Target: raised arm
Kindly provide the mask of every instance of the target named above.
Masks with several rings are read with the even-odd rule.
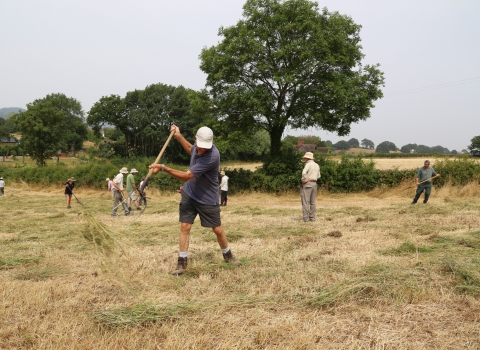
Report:
[[[180,132],[180,129],[175,125],[173,125],[172,124],[170,132],[175,131],[174,136],[177,140],[187,152],[191,155],[192,151],[192,144],[186,140]]]

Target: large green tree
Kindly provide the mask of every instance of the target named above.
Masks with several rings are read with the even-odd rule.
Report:
[[[201,108],[206,103],[203,99],[205,92],[197,92],[180,86],[176,87],[159,83],[148,86],[144,89],[128,92],[124,98],[114,95],[102,97],[91,109],[88,113],[87,122],[97,134],[101,128],[107,125],[113,126],[123,134],[124,147],[126,156],[140,155],[145,156],[157,155],[163,144],[168,137],[170,126],[174,123],[179,126],[183,135],[192,142],[196,131],[204,118]],[[182,149],[180,144],[174,142],[169,147],[169,152],[165,156],[168,160],[179,162],[188,161],[188,156]],[[198,106],[195,110],[194,106]]]
[[[375,147],[375,146],[374,142],[366,138],[361,141],[361,146],[364,148],[370,149],[374,149]]]
[[[471,139],[471,144],[467,147],[470,152],[470,154],[476,156],[480,156],[480,136],[475,136],[475,137]]]
[[[27,111],[18,114],[13,117],[22,135],[21,142],[22,149],[30,155],[30,157],[36,161],[37,165],[42,166],[46,165],[46,159],[56,154],[61,146],[63,135],[63,131],[66,126],[64,113],[53,106],[50,101],[44,101],[40,102],[36,102],[27,105]]]
[[[376,153],[390,153],[390,151],[396,151],[397,149],[396,145],[392,142],[388,141],[384,141],[377,145],[375,152]]]
[[[73,149],[80,149],[83,141],[87,136],[87,128],[84,122],[83,111],[80,102],[63,94],[51,94],[42,99],[38,99],[27,105],[27,110],[15,115],[11,118],[22,135],[21,140],[21,147],[26,152],[35,160],[38,165],[43,166],[46,164],[46,159],[58,153],[58,151],[67,151]]]
[[[271,141],[271,155],[276,156],[280,153],[281,138],[287,125],[294,129],[316,127],[342,135],[349,134],[351,124],[368,118],[374,101],[383,96],[380,87],[384,82],[383,74],[376,65],[362,65],[362,55],[359,35],[361,26],[353,22],[351,18],[336,12],[320,11],[317,4],[308,0],[248,0],[243,8],[243,19],[233,26],[219,29],[219,35],[225,37],[218,45],[202,50],[200,67],[207,75],[207,85],[216,105],[216,112],[219,119],[228,123],[230,129],[251,132],[261,127],[269,133]]]

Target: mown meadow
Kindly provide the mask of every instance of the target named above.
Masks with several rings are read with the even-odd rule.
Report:
[[[475,182],[460,186],[447,185],[434,189],[429,204],[410,205],[414,190],[402,190],[407,184],[393,188],[379,188],[368,192],[344,194],[321,191],[318,195],[317,222],[302,223],[299,195],[295,191],[281,194],[239,193],[230,196],[227,207],[222,208],[222,220],[233,251],[243,264],[240,268],[224,263],[213,233],[196,222],[192,230],[189,272],[177,278],[168,274],[175,266],[177,253],[179,193],[150,190],[148,207],[140,217],[137,212],[131,217],[110,217],[111,199],[108,192],[79,186],[75,192],[82,205],[73,198],[71,210],[66,209],[62,190],[58,187],[18,183],[9,183],[1,201],[0,260],[0,349],[336,349],[478,349],[480,345],[480,184]]]

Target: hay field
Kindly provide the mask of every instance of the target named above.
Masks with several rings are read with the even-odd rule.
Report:
[[[418,157],[416,158],[374,158],[372,159],[377,169],[387,170],[388,169],[398,168],[399,170],[410,169],[417,169],[423,166],[425,158]],[[222,168],[231,169],[238,168],[242,168],[248,170],[255,171],[257,167],[261,167],[263,163],[241,163],[227,162],[225,166],[222,163]],[[430,160],[433,167],[435,166],[436,158],[432,158],[428,160]],[[370,162],[371,158],[364,158],[364,162]],[[340,157],[332,157],[335,159],[340,160]],[[477,162],[480,162],[480,159],[476,159]]]
[[[298,194],[282,195],[250,194],[230,196],[228,206],[222,209],[222,219],[233,253],[244,263],[240,268],[224,263],[213,233],[196,222],[192,230],[188,273],[177,278],[168,274],[176,266],[179,195],[149,191],[150,201],[145,213],[129,226],[136,217],[110,217],[111,201],[107,193],[78,188],[76,194],[85,207],[72,200],[72,209],[66,210],[62,192],[55,189],[41,189],[24,185],[6,187],[6,196],[1,197],[0,264],[0,349],[476,349],[480,348],[480,185],[473,184],[460,189],[447,187],[433,192],[428,205],[410,205],[412,193],[399,190],[377,191],[365,194],[335,195],[318,193],[317,221],[303,224]]]

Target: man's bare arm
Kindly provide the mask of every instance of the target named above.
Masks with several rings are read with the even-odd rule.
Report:
[[[179,128],[175,125],[172,125],[170,131],[175,131],[174,136],[180,143],[185,150],[191,155],[192,151],[192,144],[186,140],[180,132]]]
[[[174,169],[168,167],[163,164],[152,164],[148,167],[154,169],[153,173],[155,174],[160,171],[163,171],[176,178],[181,181],[185,182],[195,177],[195,175],[188,170],[186,172]]]

